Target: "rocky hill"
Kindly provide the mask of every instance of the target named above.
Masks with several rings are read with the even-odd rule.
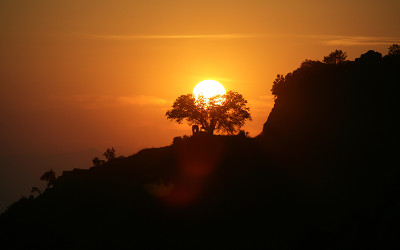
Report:
[[[400,83],[400,56],[384,56],[371,50],[354,61],[331,64],[306,60],[298,69],[274,82],[273,92],[276,96],[275,105],[259,137],[199,135],[175,139],[171,146],[143,150],[132,156],[114,159],[91,169],[66,172],[56,180],[54,185],[36,198],[25,198],[13,204],[0,218],[0,231],[2,248],[21,249],[37,248],[66,249],[155,247],[196,248],[266,248],[279,249],[314,248],[320,249],[393,248],[399,245],[397,225],[400,221],[399,176],[395,155],[395,117],[396,97],[395,86]]]

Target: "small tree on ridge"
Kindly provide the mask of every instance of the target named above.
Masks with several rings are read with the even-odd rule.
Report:
[[[400,55],[400,45],[398,44],[392,44],[388,49],[388,54],[389,56]]]
[[[339,64],[345,62],[347,57],[347,53],[342,51],[343,50],[336,50],[332,52],[329,55],[324,57],[323,62],[329,64]]]
[[[103,154],[106,158],[109,161],[116,158],[115,150],[112,146],[111,150],[110,148],[107,148],[106,152],[103,153]]]
[[[167,119],[174,120],[180,124],[185,121],[190,125],[200,125],[207,133],[212,135],[216,131],[225,132],[229,134],[233,134],[238,131],[244,124],[246,120],[251,120],[250,109],[247,105],[247,100],[245,100],[241,94],[233,91],[230,91],[223,95],[218,95],[210,98],[206,98],[202,96],[196,97],[192,94],[180,95],[174,102],[172,108],[166,112]]]
[[[49,188],[55,184],[56,178],[55,172],[52,169],[48,171],[43,174],[40,178],[40,180],[48,182],[47,183],[47,188]]]

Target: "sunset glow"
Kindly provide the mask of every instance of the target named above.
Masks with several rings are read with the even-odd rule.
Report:
[[[400,0],[308,1],[210,1],[167,1],[163,0],[145,1],[56,1],[2,0],[0,4],[1,29],[0,64],[0,128],[0,157],[4,158],[0,173],[3,193],[0,200],[0,211],[4,211],[10,204],[26,192],[27,187],[43,184],[37,177],[51,168],[58,174],[69,168],[89,168],[91,158],[101,155],[107,147],[114,147],[119,155],[130,155],[142,149],[171,145],[175,137],[193,134],[191,126],[178,124],[165,118],[165,114],[177,97],[183,94],[203,94],[206,98],[232,90],[243,95],[251,112],[252,120],[245,123],[242,129],[254,138],[261,133],[275,102],[271,89],[277,74],[285,75],[297,69],[304,60],[320,61],[336,48],[347,53],[347,60],[354,60],[367,51],[374,50],[385,56],[390,45],[400,43]],[[171,187],[157,183],[147,188],[159,196]],[[332,106],[343,101],[339,95],[332,102]]]
[[[210,98],[217,95],[223,95],[227,92],[226,91],[222,84],[217,81],[213,80],[204,80],[197,84],[193,90],[193,94],[197,97],[201,95],[205,97],[206,98]]]
[[[74,0],[0,0],[0,139],[0,249],[41,249],[49,245],[53,249],[137,248],[164,249],[187,248],[254,249],[353,249],[399,249],[400,228],[400,169],[395,164],[398,154],[396,136],[397,89],[400,79],[400,0],[340,0],[332,1],[310,0],[201,0],[126,0],[122,1]]]

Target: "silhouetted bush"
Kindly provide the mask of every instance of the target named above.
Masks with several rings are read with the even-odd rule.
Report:
[[[344,52],[341,50],[336,50],[332,52],[327,56],[326,55],[323,59],[323,62],[329,64],[338,64],[342,63],[346,61],[347,56],[346,52]]]
[[[285,81],[285,77],[282,75],[280,74],[279,73],[273,83],[271,91],[274,96],[277,97],[283,88],[283,85]]]
[[[40,178],[40,180],[48,182],[47,183],[47,188],[50,188],[52,185],[53,187],[56,180],[56,176],[55,173],[52,169],[48,171],[43,174]]]
[[[320,64],[322,62],[318,61],[312,60],[307,59],[305,60],[301,63],[300,68],[307,68],[315,66],[316,64]]]
[[[380,62],[382,58],[382,54],[378,52],[372,51],[374,50],[369,50],[369,51],[361,55],[359,59],[358,57],[355,61],[357,62],[372,63],[376,63]]]
[[[106,158],[108,161],[112,160],[116,158],[115,150],[112,146],[112,148],[107,148],[106,152],[103,153],[103,154]]]
[[[103,165],[105,161],[104,160],[100,160],[98,157],[94,157],[92,160],[93,166],[97,167],[102,165],[102,163]]]
[[[182,137],[178,136],[176,137],[174,137],[173,140],[173,144],[176,144],[182,141]]]
[[[398,44],[392,44],[388,49],[388,56],[395,56],[400,55],[400,45]]]
[[[32,194],[37,193],[39,196],[42,192],[38,187],[34,186],[33,188],[32,186],[31,193]]]

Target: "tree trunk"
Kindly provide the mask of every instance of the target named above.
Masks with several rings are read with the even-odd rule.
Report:
[[[215,129],[215,127],[210,126],[207,132],[208,132],[209,135],[213,135],[213,133]]]

